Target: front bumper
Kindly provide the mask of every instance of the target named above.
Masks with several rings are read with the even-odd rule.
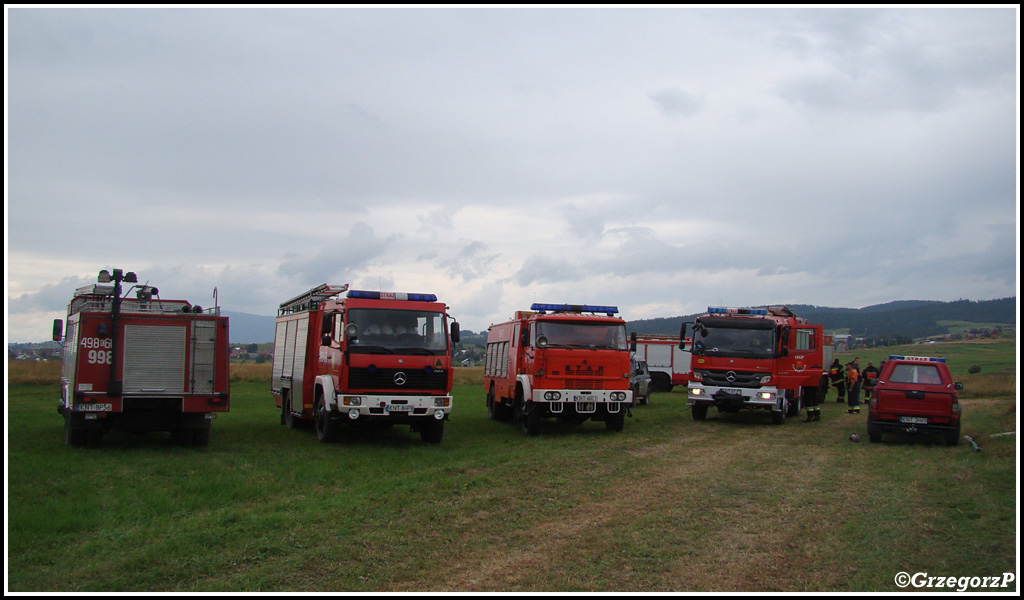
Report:
[[[452,408],[452,395],[432,395],[410,396],[357,394],[337,394],[333,410],[342,417],[351,420],[374,418],[400,421],[417,418],[430,417],[439,420],[447,419]]]
[[[780,391],[773,387],[749,388],[729,388],[714,386],[706,386],[691,382],[688,386],[688,405],[703,404],[713,405],[724,410],[755,409],[775,409],[779,404]]]

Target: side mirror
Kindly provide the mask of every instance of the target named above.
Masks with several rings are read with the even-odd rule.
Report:
[[[635,353],[637,348],[637,332],[633,331],[630,336],[630,341],[629,350],[631,353]]]
[[[52,336],[52,340],[56,342],[61,342],[63,335],[63,321],[60,319],[55,319],[53,322]]]
[[[331,312],[332,313],[327,313],[322,316],[321,334],[325,336],[331,333],[333,322],[333,318],[335,313]]]
[[[345,326],[344,330],[346,338],[353,339],[358,339],[358,325],[354,323],[350,323]]]
[[[961,382],[955,382],[954,385],[954,389],[960,391],[958,390],[963,390],[963,383]]]
[[[453,343],[459,343],[461,337],[460,330],[460,324],[456,321],[452,321],[450,328],[450,336]]]

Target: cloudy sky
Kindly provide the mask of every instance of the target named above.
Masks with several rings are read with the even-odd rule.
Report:
[[[124,268],[161,289],[161,295],[209,306],[215,286],[225,310],[273,316],[279,303],[320,283],[349,283],[356,288],[437,293],[465,329],[479,331],[536,302],[616,304],[626,320],[684,315],[715,305],[807,304],[856,308],[898,299],[984,300],[1018,295],[1018,7],[986,8],[326,8],[6,9],[5,298],[8,341],[45,341],[76,287],[92,283],[101,268]]]

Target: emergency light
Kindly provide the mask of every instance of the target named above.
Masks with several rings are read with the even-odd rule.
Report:
[[[905,356],[894,355],[890,355],[888,360],[904,360],[911,361],[930,362],[934,362],[945,363],[947,359],[938,357]]]
[[[708,314],[728,314],[751,315],[767,315],[768,313],[767,309],[743,308],[708,307]]]
[[[437,296],[433,294],[407,293],[401,292],[379,292],[359,290],[352,290],[347,293],[347,298],[386,300],[414,301],[433,302],[437,302]]]
[[[535,303],[531,306],[531,310],[543,313],[546,311],[559,312],[580,312],[603,313],[612,316],[619,312],[616,306],[579,305],[559,304],[547,304]]]

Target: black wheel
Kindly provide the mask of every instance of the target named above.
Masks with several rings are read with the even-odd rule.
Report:
[[[520,420],[523,431],[526,435],[533,437],[539,435],[540,431],[540,407],[533,402],[520,402],[521,408]]]
[[[440,444],[443,436],[444,428],[444,420],[429,418],[429,420],[424,422],[420,428],[420,434],[423,442],[431,444]]]
[[[707,404],[702,403],[698,403],[693,405],[691,409],[692,419],[699,421],[705,420],[707,416],[708,408]]]
[[[64,414],[64,437],[66,445],[73,447],[83,447],[87,445],[88,441],[88,431],[78,425],[78,417],[69,409],[65,409]]]
[[[322,393],[317,393],[316,400],[314,406],[314,423],[317,440],[322,443],[329,443],[333,442],[337,439],[338,431],[338,424],[336,420],[332,419],[330,414],[326,407]]]
[[[292,413],[291,406],[291,396],[290,391],[286,391],[282,399],[282,422],[290,429],[295,429],[298,424],[297,420]]]
[[[487,413],[488,419],[494,421],[498,420],[497,415],[495,404],[495,396],[493,384],[487,393],[486,400]]]
[[[606,416],[605,423],[606,429],[612,431],[619,432],[623,431],[625,414],[621,410],[617,413],[610,413]]]
[[[192,442],[192,446],[197,447],[206,447],[209,442],[210,431],[208,427],[204,429],[199,429],[194,431],[193,436]]]
[[[872,424],[870,421],[871,417],[869,413],[869,421],[867,426],[868,438],[871,443],[877,443],[881,442],[882,430],[880,426]]]
[[[946,432],[944,434],[944,440],[946,446],[954,446],[958,444],[960,437],[960,428],[959,421],[954,431]]]
[[[778,410],[773,410],[771,413],[772,423],[778,425],[785,423],[786,416],[789,411],[789,400],[784,398],[781,405]]]

